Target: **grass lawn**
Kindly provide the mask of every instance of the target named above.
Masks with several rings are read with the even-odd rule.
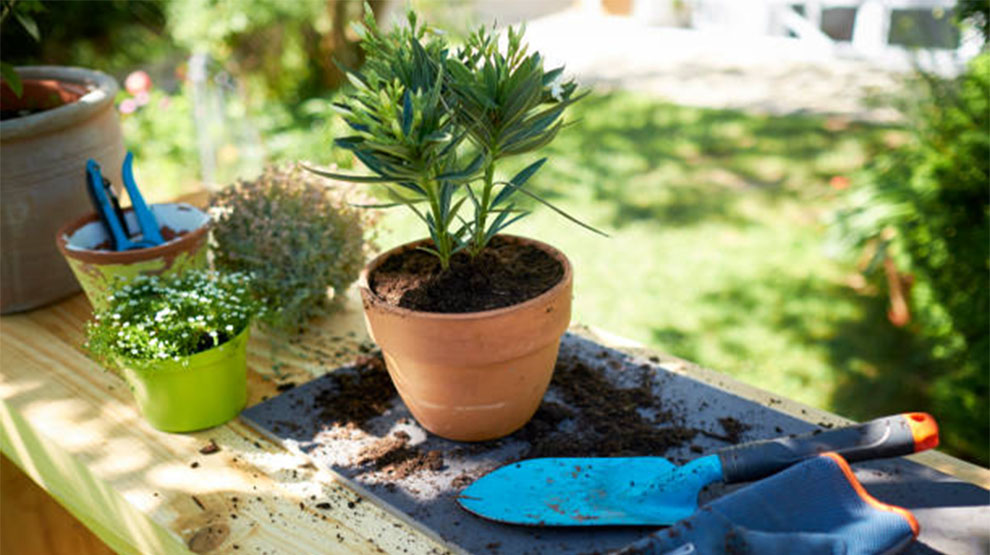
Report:
[[[925,408],[925,358],[910,336],[887,323],[885,298],[859,292],[848,284],[857,272],[850,263],[831,259],[825,252],[826,220],[837,199],[829,180],[856,170],[877,146],[897,140],[900,131],[820,117],[773,117],[675,106],[630,93],[595,94],[577,105],[570,116],[578,123],[564,130],[546,153],[551,161],[530,183],[560,207],[612,235],[605,239],[579,228],[541,207],[511,232],[543,239],[566,251],[575,267],[575,321],[601,327],[794,399],[859,419]],[[387,213],[381,245],[387,248],[424,233],[418,222],[400,208]],[[536,158],[517,161],[516,169]]]

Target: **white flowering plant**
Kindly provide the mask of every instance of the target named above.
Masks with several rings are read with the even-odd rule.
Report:
[[[263,309],[263,304],[252,292],[250,276],[242,273],[221,273],[209,271],[189,271],[176,277],[140,276],[111,290],[108,307],[97,312],[87,326],[87,341],[84,347],[97,358],[113,363],[125,359],[128,365],[147,367],[166,360],[180,362],[189,356],[221,345],[239,335]]]

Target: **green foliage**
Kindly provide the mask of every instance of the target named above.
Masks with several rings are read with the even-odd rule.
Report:
[[[187,86],[174,94],[169,94],[159,89],[153,89],[149,92],[146,103],[142,106],[135,106],[134,111],[120,114],[122,133],[128,150],[134,153],[136,159],[141,161],[141,174],[145,179],[140,184],[152,187],[166,189],[163,196],[168,197],[168,190],[180,188],[182,184],[194,182],[199,177],[197,170],[196,134],[192,103]],[[118,96],[118,107],[125,101],[135,102],[134,98],[122,89]]]
[[[93,355],[111,364],[123,358],[133,365],[150,366],[156,361],[171,359],[175,361],[220,345],[233,338],[246,328],[262,307],[251,292],[250,278],[246,275],[237,273],[225,274],[201,271],[189,271],[177,277],[140,276],[125,284],[114,288],[107,300],[111,301],[107,308],[96,313],[86,329],[88,339],[85,347]]]
[[[500,159],[537,150],[549,144],[561,129],[563,111],[580,97],[573,82],[558,82],[562,67],[545,73],[540,55],[528,54],[520,32],[510,29],[504,52],[495,37],[482,27],[472,34],[456,55],[452,56],[443,37],[419,25],[415,12],[408,12],[408,25],[384,34],[369,13],[363,26],[357,27],[367,58],[361,71],[348,74],[355,90],[338,106],[354,134],[335,140],[336,146],[352,152],[376,176],[370,177],[324,174],[334,178],[385,185],[393,206],[406,206],[427,226],[433,246],[422,248],[438,257],[442,268],[447,269],[452,255],[463,250],[477,256],[495,234],[528,214],[510,200],[517,191],[554,208],[550,204],[523,187],[547,159],[536,160],[508,181],[495,181],[495,165]],[[458,212],[469,199],[474,208],[474,218],[466,220]],[[476,192],[472,183],[481,179],[481,190]]]
[[[964,76],[948,82],[922,75],[917,82],[925,93],[921,99],[906,105],[914,133],[911,143],[878,157],[863,171],[848,198],[848,205],[836,215],[835,229],[848,251],[870,245],[877,249],[877,257],[891,256],[899,268],[915,278],[910,300],[915,320],[911,330],[926,342],[941,371],[932,384],[936,416],[950,427],[947,441],[977,460],[988,461],[990,373],[990,261],[987,250],[990,238],[990,53],[974,58]]]
[[[165,19],[162,2],[135,1],[67,2],[56,0],[17,0],[14,11],[27,13],[34,23],[40,41],[34,39],[35,32],[22,26],[5,24],[0,39],[0,48],[4,61],[16,65],[74,65],[88,67],[111,73],[167,55],[170,50],[168,38],[164,35]],[[4,7],[11,2],[3,0]]]
[[[476,214],[466,230],[471,237],[469,252],[476,257],[493,236],[529,213],[518,209],[511,199],[517,191],[540,199],[522,187],[548,160],[543,158],[527,166],[507,182],[494,182],[495,165],[501,159],[538,150],[549,144],[557,135],[563,125],[562,115],[565,109],[585,95],[574,95],[577,88],[573,81],[561,81],[562,67],[544,73],[542,59],[538,53],[529,54],[527,46],[522,42],[524,32],[509,28],[504,52],[498,45],[498,37],[482,26],[472,34],[456,56],[446,60],[447,86],[456,118],[478,150],[485,154],[484,175],[480,192],[476,194],[469,183],[466,187]],[[490,225],[486,224],[490,215],[496,218]],[[496,193],[495,185],[501,185],[502,189]]]
[[[40,0],[0,0],[0,28],[8,21],[12,19],[17,21],[20,30],[28,35],[35,43],[40,42],[41,36],[38,26],[32,14],[44,10]],[[23,88],[20,77],[14,69],[14,65],[6,61],[0,61],[0,77],[11,89],[18,98],[23,94]]]
[[[272,1],[268,0],[174,0],[165,5],[170,36],[178,46],[192,52],[206,52],[246,83],[246,89],[252,93],[251,103],[258,103],[265,97],[299,100],[315,93],[318,86],[318,65],[309,59],[306,42],[308,38],[319,40],[314,26],[328,26],[323,7],[325,2],[321,0]]]
[[[447,55],[446,45],[442,38],[419,26],[414,14],[410,13],[408,27],[400,27],[387,34],[382,33],[370,15],[360,32],[368,56],[361,72],[348,74],[355,89],[345,100],[337,105],[354,134],[336,139],[335,145],[351,152],[378,177],[359,177],[317,172],[330,177],[387,185],[391,201],[408,207],[426,224],[434,245],[428,250],[440,258],[443,268],[448,267],[451,256],[464,247],[460,239],[464,230],[451,232],[450,228],[465,197],[453,202],[455,190],[474,176],[483,158],[478,154],[468,165],[460,162],[457,148],[466,135],[455,127],[456,122],[444,99],[444,61]],[[417,208],[419,204],[427,204],[425,212]]]
[[[210,201],[214,217],[215,263],[219,269],[251,273],[253,277],[253,289],[268,302],[264,322],[284,331],[295,331],[310,317],[327,308],[328,287],[338,295],[356,280],[364,261],[364,232],[371,223],[370,214],[351,207],[343,201],[341,192],[333,189],[326,181],[293,165],[288,167],[269,167],[254,181],[242,181],[215,194]]]

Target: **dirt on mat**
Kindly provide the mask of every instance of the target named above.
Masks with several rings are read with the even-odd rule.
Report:
[[[438,471],[444,469],[444,459],[442,453],[436,450],[425,451],[409,445],[410,436],[405,432],[399,431],[390,436],[382,439],[366,447],[359,453],[353,463],[358,466],[372,465],[375,470],[382,471],[391,478],[402,479],[423,470]]]
[[[531,444],[525,458],[552,457],[662,456],[669,449],[683,445],[695,437],[697,430],[684,426],[682,418],[661,406],[658,398],[654,396],[653,373],[643,370],[639,384],[631,388],[621,388],[613,385],[599,368],[595,368],[581,361],[561,358],[557,364],[551,384],[563,398],[567,405],[544,401],[531,421],[515,435]],[[570,431],[560,431],[560,422],[571,419]]]
[[[522,429],[501,440],[460,445],[446,456],[478,454],[497,448],[505,441],[520,440],[530,445],[521,458],[559,457],[662,456],[670,449],[688,444],[699,432],[735,443],[746,426],[733,419],[721,419],[726,436],[686,426],[683,417],[676,411],[664,406],[654,394],[653,372],[645,366],[635,373],[634,387],[619,387],[606,377],[605,369],[562,354],[556,366],[548,397],[558,401],[544,400],[534,416]],[[353,439],[369,432],[364,427],[369,420],[384,413],[397,395],[379,353],[358,359],[356,374],[330,374],[335,386],[319,393],[314,399],[314,407],[330,438]],[[401,479],[422,471],[439,471],[446,467],[445,453],[436,450],[426,451],[410,444],[410,436],[403,430],[369,443],[350,461],[349,465],[383,473],[390,479]],[[477,476],[463,475],[454,480],[460,485],[470,484]]]
[[[438,260],[434,255],[418,250],[409,250],[389,258],[372,273],[369,281],[373,291],[392,305],[426,312],[459,313],[495,309],[523,302],[539,295],[550,289],[562,279],[564,272],[562,263],[538,248],[495,237],[474,260],[462,252],[453,256],[448,271],[442,271]]]
[[[397,393],[387,372],[384,361],[379,352],[368,356],[360,356],[354,363],[357,370],[356,374],[335,373],[330,375],[336,388],[321,391],[314,399],[314,407],[321,422],[331,426],[360,428],[371,418],[383,414]]]

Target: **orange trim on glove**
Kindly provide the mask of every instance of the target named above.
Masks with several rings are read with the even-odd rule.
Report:
[[[917,538],[921,528],[913,514],[904,508],[884,503],[878,500],[868,493],[863,486],[857,479],[847,461],[837,453],[831,452],[821,454],[823,456],[828,457],[834,460],[842,471],[849,483],[855,491],[866,503],[879,510],[894,513],[906,519],[912,531],[914,537]]]
[[[918,412],[906,413],[903,415],[906,419],[911,429],[915,445],[914,451],[917,452],[937,447],[939,443],[939,432],[937,424],[933,417],[926,413]]]

